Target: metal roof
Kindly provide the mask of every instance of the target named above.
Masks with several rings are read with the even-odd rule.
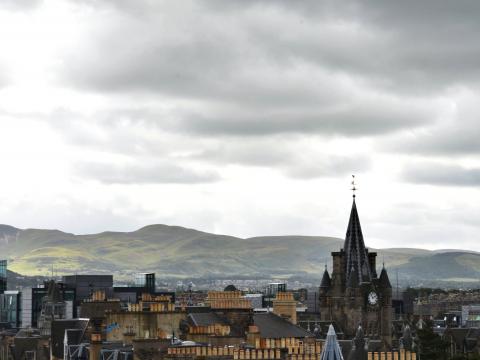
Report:
[[[337,340],[337,337],[333,325],[330,325],[326,340],[321,355],[320,360],[344,360],[340,346]]]

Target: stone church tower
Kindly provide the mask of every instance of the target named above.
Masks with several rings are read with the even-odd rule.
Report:
[[[322,320],[335,322],[343,332],[346,339],[354,338],[359,327],[363,329],[365,337],[382,340],[385,348],[390,348],[391,344],[392,314],[392,288],[385,268],[383,267],[379,277],[376,271],[376,253],[370,252],[365,246],[354,195],[350,217],[343,249],[332,253],[333,261],[332,277],[325,268],[319,291],[320,311]]]

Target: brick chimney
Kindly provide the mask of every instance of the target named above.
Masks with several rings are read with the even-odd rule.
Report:
[[[287,319],[294,324],[298,323],[297,322],[297,318],[296,307],[297,304],[291,292],[278,292],[275,299],[273,301],[273,313],[277,315]]]

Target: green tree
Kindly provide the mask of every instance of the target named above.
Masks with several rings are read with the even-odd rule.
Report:
[[[445,341],[438,335],[434,333],[433,329],[433,325],[431,322],[427,322],[427,324],[421,329],[417,329],[417,333],[418,345],[417,349],[420,356],[420,360],[448,360],[448,348],[449,344]]]
[[[478,354],[459,354],[461,355],[456,355],[451,358],[451,360],[480,360],[480,355]]]

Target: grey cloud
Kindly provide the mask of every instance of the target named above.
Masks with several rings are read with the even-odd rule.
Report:
[[[480,5],[472,1],[453,2],[446,0],[429,0],[420,2],[412,0],[401,2],[388,1],[380,3],[372,0],[360,2],[337,2],[329,1],[321,2],[301,1],[297,2],[283,1],[262,1],[271,7],[281,5],[286,11],[299,13],[298,23],[288,27],[288,31],[270,32],[259,32],[267,37],[264,42],[274,53],[297,57],[340,71],[359,75],[383,87],[417,93],[423,90],[437,92],[447,87],[461,83],[479,83],[480,73],[476,60],[480,54],[480,48],[476,35],[480,29],[477,16],[480,11]],[[334,24],[335,32],[321,31],[317,23]]]
[[[163,123],[169,122],[170,115],[159,110],[153,111],[146,108],[120,107],[95,112],[89,116],[67,109],[57,109],[49,114],[36,114],[35,117],[40,119],[65,138],[68,144],[87,147],[97,150],[134,156],[146,155],[151,156],[164,156],[168,155],[170,145],[166,140],[167,136],[163,130]],[[186,143],[178,142],[178,148],[182,148]]]
[[[2,59],[0,57],[0,89],[7,86],[10,83],[11,79],[9,78],[8,71],[7,67],[2,63]]]
[[[402,175],[404,179],[409,182],[421,184],[454,186],[475,187],[480,185],[480,168],[468,168],[456,165],[447,165],[430,162],[419,163],[413,164],[405,168]]]
[[[20,228],[37,228],[58,229],[79,234],[83,234],[96,233],[107,230],[124,231],[132,231],[148,224],[159,221],[152,212],[145,209],[139,204],[125,196],[117,196],[113,198],[107,208],[97,207],[97,203],[87,201],[90,199],[79,199],[71,196],[73,194],[62,194],[63,201],[49,201],[41,206],[37,203],[32,207],[32,203],[24,199],[18,199],[12,204],[10,204],[10,210],[4,218],[5,223],[14,224]],[[117,209],[128,209],[131,213],[125,213],[121,214]]]
[[[145,17],[140,20],[120,8],[106,25],[87,35],[94,40],[91,44],[78,44],[63,56],[63,73],[66,83],[92,90],[160,96],[172,100],[193,102],[199,109],[193,119],[178,119],[179,129],[198,133],[254,135],[288,132],[298,133],[307,132],[353,135],[374,135],[422,125],[435,119],[434,112],[428,110],[430,100],[420,97],[414,101],[407,95],[386,92],[384,97],[374,98],[378,85],[364,79],[368,73],[372,79],[378,71],[381,85],[401,79],[411,82],[395,63],[403,56],[396,56],[394,48],[402,48],[403,44],[396,44],[387,31],[381,32],[367,24],[364,18],[354,18],[364,13],[348,11],[339,23],[344,26],[334,27],[336,12],[329,8],[318,16],[331,17],[329,22],[318,21],[281,9],[286,4],[277,6],[268,1],[269,10],[264,13],[252,10],[247,6],[238,14],[234,9],[222,14],[205,11],[195,12],[195,22],[190,13],[176,7],[170,7],[170,1],[150,4],[157,11],[145,11]],[[184,2],[189,10],[209,5]],[[405,67],[415,72],[416,67]]]
[[[6,86],[7,86],[8,82],[8,81],[5,76],[2,76],[1,72],[0,74],[0,89],[1,89]]]
[[[313,179],[323,177],[332,177],[343,176],[349,174],[360,174],[368,172],[370,169],[372,164],[370,158],[365,156],[353,156],[351,157],[326,155],[321,158],[315,158],[315,157],[308,159],[304,158],[303,160],[296,163],[292,163],[285,171],[288,176],[299,179]]]
[[[480,6],[470,1],[451,2],[446,0],[434,1],[430,0],[422,2],[409,1],[396,4],[390,1],[380,3],[373,1],[340,3],[331,1],[316,3],[309,1],[209,1],[197,2],[183,1],[179,6],[172,6],[171,2],[121,1],[118,10],[126,18],[133,8],[141,9],[150,22],[155,15],[167,13],[181,21],[169,27],[168,22],[151,22],[146,28],[130,21],[126,23],[129,31],[117,42],[118,29],[111,30],[111,35],[97,37],[97,44],[89,59],[73,56],[68,63],[74,67],[69,72],[80,75],[76,80],[88,85],[110,89],[132,89],[181,90],[182,94],[209,95],[215,89],[224,90],[217,82],[236,84],[239,80],[233,74],[240,74],[245,70],[239,63],[247,64],[248,68],[258,68],[258,75],[265,66],[279,66],[278,73],[282,74],[287,69],[313,64],[312,72],[324,69],[362,78],[378,87],[404,92],[437,92],[461,82],[479,83],[480,75],[476,60],[480,54],[480,48],[476,35],[480,29],[477,19]],[[166,32],[179,34],[181,41],[170,42],[157,35]],[[185,26],[189,13],[185,8],[195,13],[195,21]],[[113,60],[105,64],[106,52]],[[132,37],[127,48],[123,39]]]
[[[163,164],[147,165],[141,164],[119,165],[114,165],[111,163],[81,163],[76,166],[77,173],[82,176],[108,184],[192,184],[209,183],[219,181],[220,177],[216,172],[204,171],[199,171],[182,166],[167,163]]]
[[[480,153],[480,131],[478,114],[480,109],[478,105],[478,94],[470,91],[459,91],[457,95],[452,96],[451,101],[452,109],[444,113],[442,121],[427,127],[421,131],[414,131],[408,136],[396,139],[387,143],[383,142],[381,148],[388,151],[400,151],[412,154],[419,154],[432,156],[445,156],[457,158],[463,156],[478,156]]]
[[[208,135],[240,135],[246,136],[278,134],[284,133],[341,135],[362,136],[381,134],[392,132],[406,128],[411,128],[431,122],[436,116],[433,110],[413,105],[409,107],[404,103],[380,99],[376,102],[367,100],[363,103],[351,103],[330,108],[294,109],[287,111],[276,111],[272,108],[270,113],[254,113],[246,111],[233,114],[225,113],[221,115],[214,116],[192,115],[181,118],[176,126],[183,131]]]
[[[235,164],[251,166],[259,166],[274,167],[292,162],[295,158],[295,152],[291,149],[284,145],[285,139],[277,139],[261,142],[255,142],[239,141],[237,142],[212,146],[191,156],[193,159],[216,163],[217,164]]]
[[[192,156],[193,159],[224,165],[237,165],[263,167],[277,170],[289,177],[299,179],[313,179],[323,177],[332,177],[355,173],[367,172],[371,166],[371,159],[365,155],[342,156],[325,153],[319,153],[317,149],[310,149],[289,141],[281,136],[267,140],[231,142],[208,149]],[[320,144],[323,139],[316,139]]]
[[[396,150],[402,149],[412,153],[434,155],[446,155],[452,157],[456,157],[464,155],[476,155],[480,154],[480,141],[479,143],[480,134],[478,126],[465,126],[459,123],[457,128],[441,131],[436,130],[429,134],[420,134],[411,139],[400,141],[392,147]]]
[[[1,1],[0,2],[0,9],[10,10],[15,11],[20,11],[33,9],[37,7],[41,4],[42,4],[43,0],[3,0]]]

